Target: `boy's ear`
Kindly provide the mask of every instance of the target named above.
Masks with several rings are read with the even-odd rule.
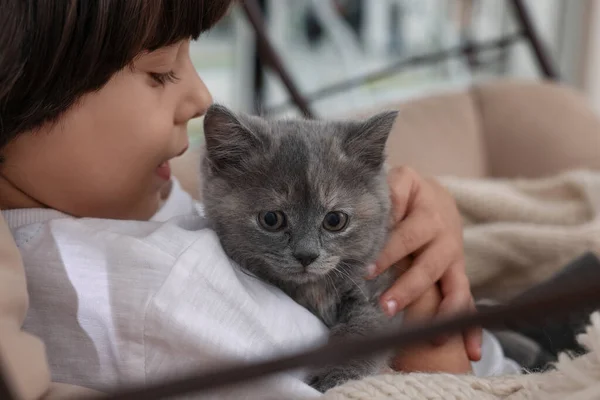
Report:
[[[385,160],[385,149],[388,137],[399,111],[387,111],[375,115],[364,121],[355,124],[347,133],[344,139],[344,150],[347,155],[357,160],[367,166],[377,169],[381,167]]]
[[[206,156],[212,170],[217,171],[235,170],[243,167],[244,161],[251,154],[256,151],[263,151],[266,139],[256,128],[251,126],[243,117],[238,116],[224,106],[218,105],[212,105],[208,110],[204,118],[204,133],[206,144]]]

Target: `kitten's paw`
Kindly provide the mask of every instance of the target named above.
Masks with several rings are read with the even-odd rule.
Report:
[[[313,376],[309,381],[310,386],[323,393],[332,388],[351,380],[356,380],[362,378],[362,376],[359,372],[352,369],[335,368],[333,369],[321,371]]]

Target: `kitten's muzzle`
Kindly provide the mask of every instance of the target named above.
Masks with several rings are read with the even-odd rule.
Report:
[[[309,251],[304,251],[306,250],[302,251],[297,251],[293,253],[293,256],[300,262],[303,267],[306,267],[312,263],[318,258],[319,254],[315,252]]]

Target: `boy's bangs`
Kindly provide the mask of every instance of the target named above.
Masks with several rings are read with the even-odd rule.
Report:
[[[224,16],[232,4],[232,0],[138,0],[132,2],[139,3],[142,18],[138,18],[138,23],[142,23],[146,30],[143,43],[141,43],[142,50],[154,50],[186,38],[197,39],[201,33],[209,29]]]
[[[10,78],[8,87],[2,88],[0,102],[0,148],[22,132],[34,129],[46,122],[54,120],[84,94],[101,88],[113,74],[130,64],[141,51],[151,51],[187,38],[197,39],[201,33],[215,25],[227,12],[234,0],[55,0],[51,1],[19,0],[12,3],[16,9],[9,14],[18,30],[13,37],[22,39],[7,41],[4,53],[16,55],[1,65],[2,82],[6,73]]]

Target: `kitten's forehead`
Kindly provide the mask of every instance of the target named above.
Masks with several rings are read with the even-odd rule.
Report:
[[[341,135],[344,128],[344,124],[313,121],[280,121],[272,126],[271,134],[276,140],[271,167],[273,174],[273,183],[279,184],[283,195],[287,201],[300,202],[318,204],[326,208],[332,208],[342,203],[344,198],[350,199],[355,192],[360,180],[350,161],[344,154],[341,147]]]

